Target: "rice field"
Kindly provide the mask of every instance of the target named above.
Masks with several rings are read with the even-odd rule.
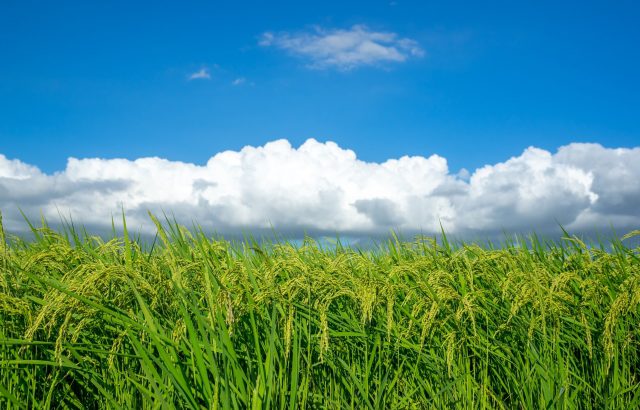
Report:
[[[227,241],[153,217],[158,230],[156,241],[144,244],[126,232],[107,241],[70,225],[56,232],[45,224],[33,228],[32,240],[8,237],[0,227],[0,408],[248,409],[345,408],[370,409],[463,409],[640,408],[640,248],[629,247],[627,239],[640,231],[604,243],[588,244],[568,235],[560,242],[546,242],[534,236],[506,241],[495,248],[426,237],[403,241],[394,236],[374,249],[360,250],[344,246],[322,247],[309,238],[298,246],[285,242]]]

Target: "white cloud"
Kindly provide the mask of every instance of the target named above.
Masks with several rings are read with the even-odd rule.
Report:
[[[204,166],[158,158],[124,159],[69,159],[65,170],[54,174],[45,174],[25,163],[0,156],[0,207],[10,230],[24,229],[18,207],[36,219],[42,214],[54,222],[60,215],[72,214],[74,220],[90,227],[109,229],[112,215],[118,215],[122,204],[126,210],[131,226],[151,232],[153,228],[146,215],[147,211],[173,213],[183,224],[198,221],[205,229],[236,235],[242,231],[267,232],[273,226],[277,231],[298,237],[305,232],[313,234],[378,235],[395,228],[405,232],[438,233],[441,224],[453,234],[480,236],[515,230],[557,232],[559,222],[571,231],[609,230],[610,224],[623,231],[640,226],[640,149],[609,149],[596,144],[572,144],[561,147],[555,154],[532,146],[518,156],[468,172],[451,173],[443,156],[407,156],[378,163],[359,160],[354,152],[330,142],[323,143],[310,139],[296,149],[287,140],[277,140],[260,147],[248,146],[239,151],[227,151],[215,154]]]
[[[192,73],[187,77],[189,81],[193,80],[202,79],[210,79],[211,77],[210,72],[208,68],[204,67],[197,71],[193,73]]]
[[[246,79],[242,77],[238,77],[240,78],[237,78],[232,81],[232,85],[236,86],[244,84],[246,81]]]
[[[311,68],[325,68],[334,67],[343,70],[347,70],[362,66],[385,63],[404,62],[409,58],[423,56],[424,52],[416,41],[408,38],[400,38],[397,33],[371,31],[366,25],[355,25],[348,29],[326,29],[316,26],[312,32],[293,33],[283,32],[278,33],[268,32],[263,33],[259,41],[260,46],[279,48],[309,60]]]
[[[20,180],[24,180],[39,175],[40,171],[35,167],[24,163],[18,160],[11,160],[7,159],[4,155],[0,154],[0,179],[5,178]]]

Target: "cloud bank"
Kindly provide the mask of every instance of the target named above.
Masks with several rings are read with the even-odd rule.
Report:
[[[277,140],[260,147],[247,146],[239,151],[227,151],[216,154],[203,165],[153,158],[127,159],[69,159],[65,170],[47,175],[34,166],[0,155],[0,206],[7,229],[17,231],[26,228],[18,208],[37,220],[41,214],[52,222],[69,215],[77,222],[94,229],[110,229],[112,215],[118,216],[123,205],[130,225],[146,234],[154,231],[146,212],[173,214],[182,224],[196,221],[208,230],[233,235],[248,231],[259,234],[274,230],[289,236],[335,234],[359,236],[386,235],[391,228],[407,233],[438,233],[441,224],[452,234],[477,237],[516,231],[558,232],[558,222],[573,232],[619,229],[620,233],[640,227],[640,147],[610,149],[597,144],[574,143],[560,148],[554,153],[534,147],[527,148],[521,155],[465,173],[452,174],[442,156],[405,156],[380,163],[360,161],[354,152],[330,142],[323,143],[310,139],[296,149],[286,140]]]
[[[260,38],[259,45],[266,47],[275,47],[308,60],[310,67],[319,69],[332,68],[347,70],[362,66],[375,65],[383,63],[394,63],[403,62],[412,57],[422,57],[425,53],[416,41],[408,38],[401,38],[398,34],[391,32],[374,32],[364,25],[355,25],[348,29],[326,29],[316,26],[312,32],[291,33],[285,32],[264,32]]]

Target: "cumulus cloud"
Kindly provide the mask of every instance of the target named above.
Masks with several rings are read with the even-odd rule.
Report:
[[[204,67],[199,70],[188,75],[187,79],[190,81],[192,80],[205,79],[210,79],[211,77],[210,72],[208,68]]]
[[[18,160],[10,160],[0,153],[0,178],[4,178],[8,179],[19,180],[29,179],[30,178],[41,174],[38,168],[24,163]]]
[[[640,148],[606,148],[600,145],[576,143],[561,147],[555,154],[532,146],[518,156],[468,172],[453,174],[442,156],[407,156],[378,163],[359,160],[354,152],[331,142],[323,143],[310,138],[298,148],[294,147],[286,140],[277,140],[258,147],[247,146],[239,151],[227,151],[216,154],[202,165],[157,158],[123,159],[69,159],[65,170],[47,175],[32,166],[0,155],[0,205],[7,227],[15,231],[24,227],[18,208],[35,219],[41,214],[51,220],[58,220],[61,213],[89,227],[110,229],[112,215],[118,215],[124,205],[131,226],[148,233],[154,232],[146,211],[172,214],[182,223],[197,222],[208,230],[226,234],[265,233],[272,229],[291,236],[333,234],[361,236],[382,235],[393,229],[408,233],[438,233],[441,225],[450,233],[475,237],[517,231],[558,232],[558,223],[575,232],[608,230],[611,225],[623,231],[640,227]]]
[[[424,55],[424,51],[415,40],[407,38],[401,38],[398,34],[391,32],[372,31],[366,25],[355,25],[348,29],[327,29],[319,27],[315,27],[312,32],[289,33],[285,32],[274,33],[265,31],[260,38],[259,45],[267,47],[275,47],[306,59],[310,62],[309,66],[315,68],[328,68],[332,67],[344,70],[348,70],[361,66],[403,62],[412,57],[420,57]]]

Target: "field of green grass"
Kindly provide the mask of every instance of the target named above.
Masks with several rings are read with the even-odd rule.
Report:
[[[142,245],[128,234],[106,241],[70,226],[57,232],[45,226],[34,228],[31,241],[6,236],[0,229],[0,408],[113,408],[136,409],[192,408],[281,409],[310,408],[404,409],[455,408],[547,409],[551,408],[624,409],[640,408],[640,248],[629,247],[625,238],[588,246],[575,237],[549,244],[533,237],[493,248],[422,237],[403,242],[394,237],[373,250],[362,251],[340,246],[322,248],[309,238],[303,244],[214,241],[196,228],[190,231],[168,221],[161,223],[154,219],[159,230],[156,242]]]

